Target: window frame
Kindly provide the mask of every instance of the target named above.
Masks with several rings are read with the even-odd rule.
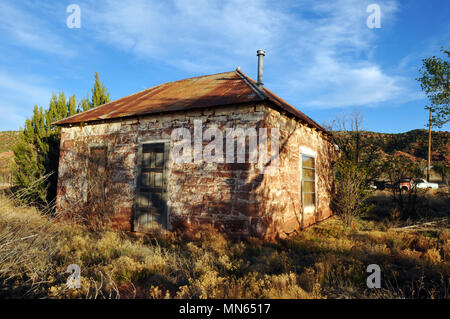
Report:
[[[311,149],[307,147],[301,146],[300,149],[300,158],[299,162],[300,174],[300,192],[302,212],[302,229],[304,226],[304,215],[305,213],[314,215],[317,211],[317,201],[318,201],[317,197],[318,192],[317,191],[317,156],[316,152]],[[313,159],[314,163],[314,168],[305,167],[305,169],[309,169],[314,171],[314,193],[310,192],[306,192],[306,193],[310,194],[314,194],[314,204],[312,205],[305,206],[304,196],[305,192],[304,192],[304,182],[303,169],[304,169],[303,165],[304,159],[303,161],[303,156],[305,156]]]
[[[314,196],[314,202],[312,205],[308,205],[307,207],[312,206],[316,207],[316,196],[317,192],[316,187],[316,161],[314,157],[308,155],[302,154],[302,161],[301,159],[302,167],[301,165],[302,172],[301,176],[302,188],[302,203],[305,204],[304,195],[307,194],[313,194]],[[303,161],[304,163],[303,157],[307,157],[313,160],[314,163],[314,167],[307,167],[303,166]],[[313,182],[314,184],[314,191],[312,192],[307,192],[303,189],[307,188],[304,185],[305,182]],[[312,179],[304,176],[303,171],[304,169],[308,170],[313,171],[313,175],[314,175]]]

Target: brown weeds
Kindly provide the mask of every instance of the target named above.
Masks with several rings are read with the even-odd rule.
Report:
[[[138,237],[123,233],[103,230],[94,232],[83,226],[76,226],[59,222],[33,208],[17,208],[7,198],[2,198],[0,210],[0,293],[1,297],[58,298],[448,298],[450,271],[450,233],[448,229],[437,228],[432,231],[403,231],[384,229],[376,222],[355,218],[355,230],[347,227],[338,219],[333,218],[306,230],[290,238],[269,243],[253,238],[243,241],[232,240],[210,227],[190,232],[157,233]],[[368,289],[366,285],[366,267],[373,263],[378,264],[382,271],[382,289]],[[69,274],[65,273],[69,264],[78,264],[81,270],[81,289],[67,289],[66,281]]]

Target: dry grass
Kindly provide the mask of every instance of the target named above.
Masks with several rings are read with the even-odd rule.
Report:
[[[254,238],[243,241],[232,241],[214,230],[209,228],[193,233],[173,233],[166,235],[149,235],[137,238],[128,234],[108,231],[92,232],[85,228],[53,223],[51,219],[34,209],[14,207],[7,199],[2,198],[0,212],[0,297],[57,298],[449,298],[450,281],[450,230],[443,228],[429,233],[383,229],[378,222],[356,219],[357,232],[344,226],[338,219],[331,219],[291,238],[274,243],[266,243]],[[382,289],[370,290],[366,288],[366,266],[373,263],[380,265],[382,272]],[[78,264],[81,268],[81,289],[66,288],[67,269],[68,264]]]
[[[15,207],[10,200],[0,197],[0,266],[1,294],[15,289],[19,294],[34,293],[41,282],[51,268],[52,257],[57,250],[57,238],[59,231],[57,227],[51,223],[50,219],[45,216],[40,212],[33,208],[21,207]]]
[[[405,226],[417,223],[418,220],[423,221],[433,220],[437,218],[445,218],[450,216],[450,195],[449,188],[442,188],[435,190],[419,190],[415,193],[403,192],[403,204],[408,207],[409,202],[415,200],[414,205],[409,205],[415,208],[407,214],[403,214],[395,202],[391,191],[377,191],[367,200],[367,204],[372,206],[372,208],[366,217],[379,222],[379,226],[384,227],[385,229],[394,227]]]

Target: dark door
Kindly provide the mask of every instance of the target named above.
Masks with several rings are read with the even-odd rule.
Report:
[[[156,227],[166,228],[167,211],[166,196],[166,184],[167,148],[165,143],[153,143],[149,144],[143,144],[138,151],[138,177],[137,194],[135,202],[135,230],[140,231],[144,231]]]

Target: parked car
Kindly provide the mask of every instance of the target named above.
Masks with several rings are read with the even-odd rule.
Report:
[[[411,190],[412,186],[411,179],[409,178],[401,178],[398,183],[395,184],[402,190]]]
[[[386,187],[386,182],[382,181],[374,181],[374,185],[373,183],[374,188],[380,190],[384,190]]]
[[[438,184],[436,183],[432,183],[427,181],[423,179],[417,179],[413,181],[415,187],[418,188],[425,189],[429,188],[434,189],[438,189]]]
[[[374,184],[370,184],[369,187],[371,189],[376,190],[379,188]]]
[[[394,183],[394,184],[384,181],[375,181],[374,180],[373,185],[369,186],[374,189],[381,190],[396,188],[399,188],[398,183]]]

